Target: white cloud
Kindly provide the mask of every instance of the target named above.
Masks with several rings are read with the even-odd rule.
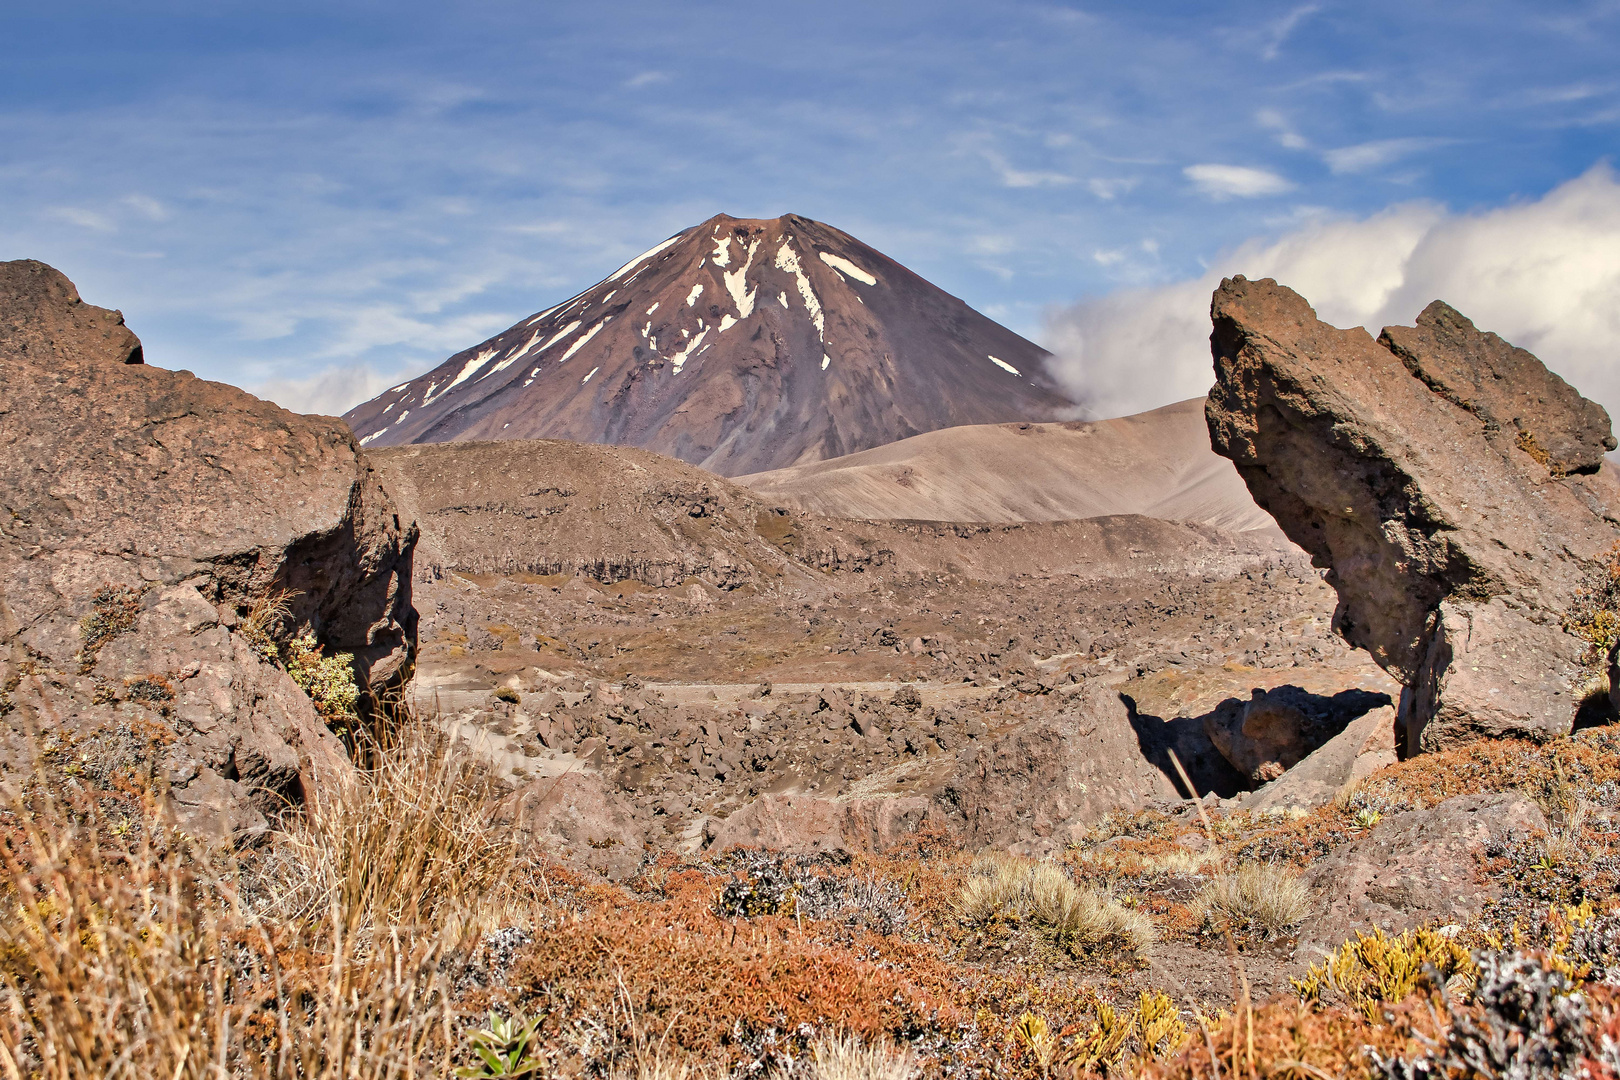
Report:
[[[1263,57],[1268,61],[1276,59],[1279,55],[1283,44],[1301,22],[1322,8],[1317,4],[1307,4],[1296,7],[1269,28],[1269,40],[1262,51]]]
[[[1331,171],[1337,174],[1358,173],[1381,167],[1413,153],[1453,141],[1446,139],[1413,137],[1374,141],[1327,151],[1322,155]]]
[[[161,202],[149,196],[138,194],[132,194],[124,197],[123,203],[148,220],[159,222],[166,220],[169,216],[168,210]]]
[[[1481,326],[1534,353],[1575,386],[1620,418],[1620,181],[1609,166],[1602,164],[1535,201],[1475,214],[1454,215],[1431,203],[1403,203],[1366,219],[1311,223],[1279,238],[1250,241],[1215,258],[1208,272],[1196,279],[1087,300],[1048,313],[1044,338],[1055,354],[1052,372],[1096,416],[1121,415],[1204,394],[1212,383],[1208,309],[1211,293],[1224,276],[1272,277],[1307,297],[1322,319],[1339,326],[1365,325],[1374,335],[1385,325],[1410,324],[1429,301],[1442,298]]]
[[[251,392],[295,412],[337,416],[403,380],[403,375],[398,371],[385,375],[364,364],[329,367],[309,377],[300,379],[272,379],[251,387]]]
[[[629,89],[638,89],[646,86],[669,82],[669,77],[665,72],[654,70],[648,70],[638,74],[625,81],[624,86]]]
[[[117,231],[115,224],[105,216],[97,212],[77,207],[60,206],[49,209],[50,216],[79,227],[101,232]]]
[[[1004,186],[1011,188],[1027,188],[1057,185],[1066,185],[1075,182],[1073,177],[1053,171],[1023,170],[1014,168],[1002,154],[993,150],[986,149],[981,151],[982,156],[991,166]]]
[[[1309,149],[1309,142],[1295,130],[1289,119],[1276,109],[1267,108],[1259,111],[1256,116],[1257,121],[1263,126],[1277,132],[1276,138],[1279,144],[1290,149]]]
[[[1264,170],[1250,167],[1216,164],[1197,164],[1183,169],[1184,174],[1202,191],[1217,198],[1236,197],[1244,198],[1278,194],[1289,190],[1294,186],[1280,175]]]
[[[1137,179],[1112,179],[1094,178],[1086,182],[1087,186],[1093,195],[1105,201],[1110,201],[1122,194],[1129,193],[1137,184]]]

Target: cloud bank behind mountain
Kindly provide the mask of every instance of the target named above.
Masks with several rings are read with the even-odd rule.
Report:
[[[1432,202],[1406,202],[1364,219],[1317,220],[1277,237],[1253,240],[1219,255],[1197,279],[1112,293],[1048,311],[1041,343],[1054,352],[1051,371],[1093,417],[1126,415],[1208,392],[1213,377],[1208,343],[1210,295],[1223,276],[1271,277],[1305,295],[1323,319],[1341,327],[1362,325],[1375,335],[1385,324],[1410,324],[1427,303],[1441,298],[1487,329],[1536,354],[1553,369],[1620,419],[1620,179],[1605,163],[1535,199],[1475,214],[1455,214]]]

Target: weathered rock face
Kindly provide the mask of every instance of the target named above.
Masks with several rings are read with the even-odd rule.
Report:
[[[353,653],[360,686],[382,691],[405,675],[415,648],[415,613],[410,601],[410,564],[415,532],[400,519],[350,434],[336,420],[292,414],[231,387],[129,361],[141,348],[117,314],[82,304],[69,280],[41,263],[0,263],[0,357],[6,390],[0,411],[0,667],[9,744],[2,763],[23,768],[39,736],[79,740],[139,720],[167,729],[162,772],[200,831],[236,833],[263,828],[265,814],[299,797],[324,768],[346,768],[341,748],[285,673],[265,664],[230,631],[251,600],[278,589],[293,590],[292,613],[331,652]]]
[[[976,844],[990,844],[1031,855],[1047,856],[1082,838],[1087,828],[1112,811],[1134,812],[1153,802],[1176,800],[1181,793],[1169,778],[1166,748],[1177,749],[1183,761],[1191,761],[1187,746],[1176,746],[1175,732],[1142,729],[1114,688],[1090,683],[1057,716],[983,742],[962,755],[940,787],[939,799],[965,836]]]
[[[1526,350],[1513,346],[1494,333],[1482,332],[1457,311],[1438,299],[1421,312],[1415,327],[1386,327],[1378,340],[1405,364],[1409,371],[1438,394],[1479,417],[1490,434],[1506,430],[1535,457],[1538,449],[1550,471],[1563,473],[1596,472],[1603,463],[1603,455],[1618,445],[1604,407],[1585,399]]]
[[[1410,747],[1435,748],[1465,737],[1516,733],[1548,738],[1571,730],[1584,644],[1561,626],[1585,569],[1620,539],[1620,490],[1600,457],[1615,444],[1606,414],[1545,370],[1533,356],[1475,328],[1447,306],[1430,305],[1416,329],[1391,328],[1376,342],[1362,329],[1340,330],[1321,322],[1303,298],[1272,281],[1225,280],[1214,296],[1212,346],[1217,378],[1207,412],[1213,446],[1236,463],[1255,498],[1322,567],[1341,598],[1335,624],[1348,641],[1367,650],[1405,686],[1400,711]]]
[[[1365,837],[1335,851],[1313,867],[1306,881],[1315,896],[1314,913],[1300,930],[1300,952],[1315,955],[1374,927],[1395,933],[1420,925],[1469,924],[1496,893],[1480,879],[1477,857],[1488,844],[1524,838],[1547,827],[1538,806],[1517,794],[1486,794],[1455,797],[1429,809],[1389,815]]]
[[[143,364],[142,343],[125,325],[122,313],[84,304],[72,282],[54,268],[33,259],[0,264],[0,339],[6,343],[7,353],[43,361],[72,356],[98,357],[109,363]]]
[[[1283,773],[1281,777],[1243,796],[1239,805],[1243,810],[1307,810],[1330,803],[1345,788],[1358,782],[1379,769],[1398,762],[1395,706],[1386,704],[1372,709],[1354,720],[1339,733]]]

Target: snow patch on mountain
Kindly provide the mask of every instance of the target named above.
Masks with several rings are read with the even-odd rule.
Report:
[[[554,335],[541,347],[540,351],[543,352],[548,350],[562,339],[576,330],[581,325],[581,321],[575,320],[567,325],[561,330]]]
[[[446,394],[465,381],[477,370],[482,367],[492,358],[496,355],[497,350],[492,348],[484,350],[467,361],[459,373],[442,391],[440,395]],[[431,398],[424,401],[424,405],[431,403]]]
[[[759,240],[755,239],[748,248],[743,265],[734,272],[722,273],[722,280],[737,310],[739,320],[749,318],[754,310],[757,288],[751,291],[746,289],[746,276],[759,245]]]
[[[797,253],[793,248],[790,239],[785,239],[778,250],[775,261],[777,268],[794,276],[801,296],[817,330],[819,339],[825,342],[825,319],[821,304],[801,266]]]
[[[682,232],[675,235],[660,243],[624,265],[607,279],[607,281],[614,281],[633,268],[675,244],[686,234]]]
[[[709,332],[705,329],[689,340],[685,348],[675,355],[672,359],[672,374],[680,373],[687,359],[699,345]]]
[[[522,348],[511,352],[502,360],[479,378],[486,379],[513,365],[531,351],[539,340],[542,332],[537,330]]]
[[[611,321],[611,315],[593,326],[576,340],[557,362],[560,364],[565,362],[585,345],[604,327]]]
[[[987,358],[997,366],[1017,376],[1021,376],[1021,372],[1014,366],[992,355]]]
[[[818,253],[820,259],[827,265],[836,271],[846,276],[869,286],[877,285],[877,279],[845,258],[823,251]]]

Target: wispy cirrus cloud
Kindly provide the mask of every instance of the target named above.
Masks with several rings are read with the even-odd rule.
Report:
[[[1292,9],[1268,28],[1267,39],[1261,55],[1268,61],[1276,60],[1285,42],[1306,19],[1322,10],[1321,4],[1310,3],[1298,6]]]
[[[1430,137],[1408,137],[1373,141],[1326,151],[1322,157],[1334,174],[1349,174],[1367,172],[1393,163],[1416,153],[1453,143],[1455,139]]]
[[[1295,185],[1283,177],[1268,170],[1254,167],[1219,164],[1196,164],[1184,168],[1183,173],[1201,192],[1216,198],[1251,198],[1281,194],[1294,189]]]

